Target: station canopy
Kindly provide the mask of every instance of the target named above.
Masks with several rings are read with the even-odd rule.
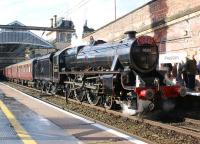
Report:
[[[46,41],[29,30],[24,30],[15,28],[13,29],[1,29],[0,32],[0,69],[8,65],[16,63],[24,60],[25,58],[25,51],[27,50],[44,49],[49,49],[53,48],[53,45]],[[17,21],[15,21],[7,25],[20,26],[25,26],[25,25]]]
[[[28,30],[12,29],[1,29],[0,34],[0,44],[20,44],[29,45],[34,47],[47,48],[53,48],[53,46],[48,42],[41,38],[35,34]],[[15,21],[9,24],[10,25],[21,26],[25,26],[25,25],[17,21]]]

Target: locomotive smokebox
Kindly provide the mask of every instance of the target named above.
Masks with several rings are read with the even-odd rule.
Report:
[[[149,36],[140,36],[136,38],[135,39],[131,46],[131,53],[130,55],[131,63],[135,70],[139,71],[137,72],[147,73],[152,71],[155,70],[158,62],[159,55],[158,48],[153,38]],[[134,35],[133,32],[132,35]]]

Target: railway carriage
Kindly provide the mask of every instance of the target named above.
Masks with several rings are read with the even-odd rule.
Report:
[[[4,76],[9,79],[13,78],[12,77],[12,71],[11,67],[13,66],[9,66],[5,68],[4,71]]]
[[[17,81],[19,78],[18,69],[17,64],[14,64],[11,68],[12,73],[11,74],[12,77],[14,81]]]
[[[32,60],[27,60],[18,64],[17,67],[18,75],[18,79],[23,83],[27,84],[29,83],[30,85],[32,81],[33,83],[34,79],[34,67],[36,60],[34,59],[30,59]]]
[[[19,64],[14,64],[5,68],[5,76],[8,78],[12,81],[14,81],[18,83],[22,83],[26,84],[30,83],[34,81],[34,72],[33,74],[34,69],[33,67],[35,63],[35,59],[30,59],[32,60],[28,60],[18,63]]]

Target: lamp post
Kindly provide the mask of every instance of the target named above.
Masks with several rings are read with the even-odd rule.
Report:
[[[114,0],[114,9],[115,19],[116,21],[116,0]]]

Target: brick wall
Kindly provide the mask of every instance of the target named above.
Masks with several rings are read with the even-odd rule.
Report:
[[[200,54],[198,48],[200,48],[200,0],[153,0],[147,4],[135,10],[113,22],[95,31],[92,35],[97,39],[102,39],[106,41],[114,41],[122,39],[124,35],[122,34],[126,31],[130,30],[134,30],[138,31],[138,36],[143,34],[147,34],[155,37],[160,49],[161,53],[172,51],[176,51],[183,50],[188,52],[188,54],[194,54],[193,50],[197,54],[196,58],[198,59]],[[88,41],[89,35],[83,39]]]

